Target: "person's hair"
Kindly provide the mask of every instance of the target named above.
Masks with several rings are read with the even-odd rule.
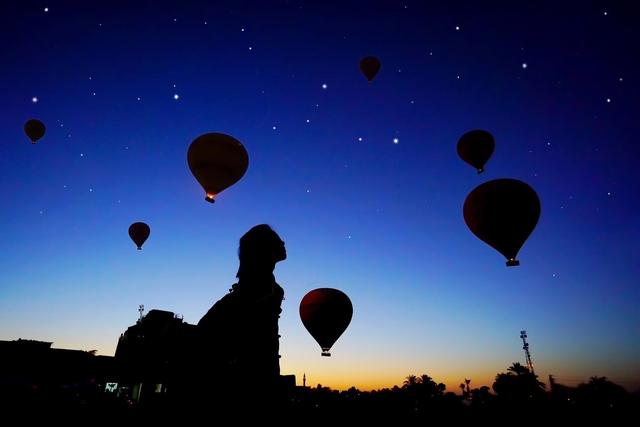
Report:
[[[239,264],[239,268],[236,277],[240,279],[242,275],[250,274],[252,271],[259,270],[263,267],[268,266],[273,260],[269,258],[275,244],[280,239],[277,233],[267,224],[261,224],[253,227],[241,237],[238,250]]]

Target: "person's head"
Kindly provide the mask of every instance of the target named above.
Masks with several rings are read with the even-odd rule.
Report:
[[[240,266],[236,277],[240,278],[244,275],[262,274],[266,272],[272,272],[277,262],[286,259],[286,254],[285,245],[276,232],[268,224],[261,224],[253,227],[241,237],[238,252]]]

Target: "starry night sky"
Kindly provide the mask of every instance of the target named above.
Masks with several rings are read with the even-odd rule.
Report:
[[[427,373],[453,390],[467,377],[473,387],[488,384],[514,361],[525,362],[519,330],[527,329],[536,372],[546,383],[548,373],[569,386],[602,374],[630,389],[640,387],[640,254],[638,142],[639,13],[632,2],[438,2],[406,1],[353,2],[297,1],[136,2],[12,1],[0,4],[0,85],[3,105],[0,123],[0,339],[28,338],[55,342],[53,347],[85,349],[113,355],[119,334],[136,321],[138,304],[177,312],[193,324],[235,283],[238,238],[254,225],[268,222],[286,242],[288,257],[274,272],[286,295],[280,320],[282,373],[307,374],[308,384],[368,389],[400,384],[406,375]],[[507,269],[502,256],[472,235],[461,218],[465,195],[483,181],[504,177],[521,179],[537,189],[543,207],[540,222],[519,254],[521,266]],[[212,131],[228,133],[244,143],[251,160],[244,178],[209,204],[186,164],[186,150],[194,137]],[[317,287],[337,287],[349,295],[355,308],[352,323],[326,359],[299,319],[298,305],[305,293]],[[456,141],[466,131],[478,128],[490,130],[496,138],[496,149],[482,176],[456,156]],[[126,231],[135,220],[149,223],[152,232],[142,251],[137,251]],[[23,123],[34,116],[48,125],[45,137],[33,146],[24,135]],[[357,68],[365,55],[378,55],[383,67],[370,85]]]

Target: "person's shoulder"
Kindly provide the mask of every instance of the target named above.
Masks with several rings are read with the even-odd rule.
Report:
[[[219,317],[224,316],[233,311],[233,307],[237,302],[237,292],[232,288],[229,292],[213,304],[206,314],[202,317],[198,323],[201,326],[205,326]]]

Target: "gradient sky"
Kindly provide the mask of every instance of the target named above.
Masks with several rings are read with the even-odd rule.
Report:
[[[466,377],[476,386],[488,384],[514,361],[525,362],[519,331],[527,329],[536,371],[544,382],[553,373],[559,382],[572,385],[602,374],[630,389],[640,387],[640,254],[638,142],[639,13],[633,2],[521,2],[325,1],[107,2],[14,0],[0,5],[0,86],[3,106],[0,122],[0,339],[28,338],[55,342],[52,346],[114,353],[119,335],[138,318],[137,305],[180,312],[188,323],[196,322],[235,282],[238,238],[254,224],[270,223],[286,243],[289,258],[277,266],[276,278],[286,291],[281,320],[281,370],[313,385],[369,389],[400,384],[406,375],[426,373],[455,391]],[[504,258],[469,232],[461,215],[465,196],[483,181],[503,177],[522,179],[537,189],[543,207],[540,222],[519,254],[521,266],[507,269]],[[193,138],[214,130],[239,138],[249,152],[250,166],[244,178],[209,205],[187,166],[186,151]],[[299,319],[298,306],[305,293],[317,287],[337,287],[349,295],[355,308],[352,323],[326,359]],[[489,130],[496,137],[496,149],[482,176],[456,156],[456,143],[461,134],[476,127]],[[126,231],[134,221],[146,221],[153,231],[143,250],[137,252]],[[370,54],[380,57],[383,67],[371,85],[358,70],[359,59]],[[48,134],[34,146],[23,133],[23,123],[33,116],[45,122]]]

